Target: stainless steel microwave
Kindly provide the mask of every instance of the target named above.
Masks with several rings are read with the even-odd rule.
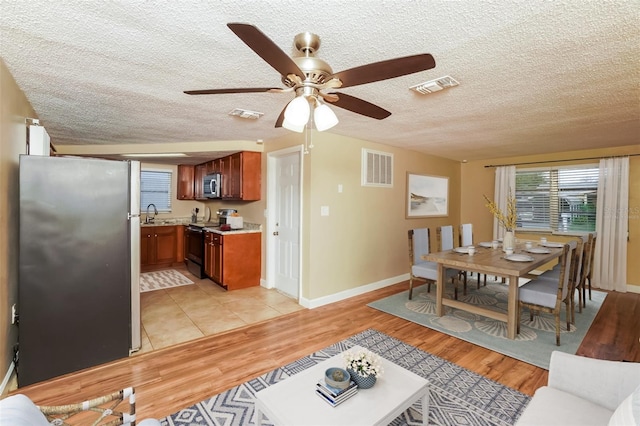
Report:
[[[205,198],[221,198],[221,194],[222,176],[219,172],[206,175],[203,179],[203,194]]]

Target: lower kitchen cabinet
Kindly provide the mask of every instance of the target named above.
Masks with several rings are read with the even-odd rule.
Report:
[[[141,248],[141,271],[170,266],[176,262],[177,256],[178,242],[177,238],[178,234],[176,226],[143,226],[141,230],[140,248]]]
[[[261,233],[236,233],[222,234],[207,232],[205,236],[205,274],[214,281],[228,290],[257,286],[260,284],[261,264]]]

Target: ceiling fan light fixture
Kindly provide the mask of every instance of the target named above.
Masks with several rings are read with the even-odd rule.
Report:
[[[333,111],[325,104],[319,104],[314,110],[314,120],[317,131],[324,131],[329,129],[335,126],[339,121],[337,117]]]
[[[310,114],[310,107],[309,102],[305,96],[298,96],[291,101],[286,108],[284,113],[285,121],[287,121],[294,126],[304,126],[308,122]]]
[[[290,121],[285,117],[282,123],[282,127],[295,132],[302,133],[305,128],[306,124],[307,123],[300,125],[295,124]]]

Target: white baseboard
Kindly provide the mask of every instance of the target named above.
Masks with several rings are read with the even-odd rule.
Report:
[[[4,378],[1,384],[0,385],[0,395],[5,395],[6,392],[7,394],[7,386],[9,383],[13,374],[15,367],[15,365],[13,361],[12,361],[9,366]]]
[[[633,293],[640,293],[640,286],[638,285],[633,285],[627,284],[627,291]]]
[[[396,284],[409,279],[409,274],[408,273],[361,286],[318,298],[314,299],[300,298],[300,304],[305,307],[311,309],[315,308],[346,299],[355,296]]]

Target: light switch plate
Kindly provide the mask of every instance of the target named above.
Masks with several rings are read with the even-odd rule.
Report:
[[[321,216],[329,216],[329,206],[321,206]]]

